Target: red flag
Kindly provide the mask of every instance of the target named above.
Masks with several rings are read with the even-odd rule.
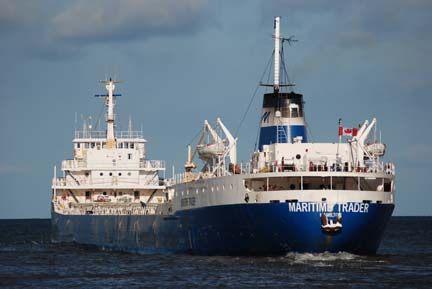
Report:
[[[358,129],[356,128],[351,128],[339,127],[339,136],[357,136]]]

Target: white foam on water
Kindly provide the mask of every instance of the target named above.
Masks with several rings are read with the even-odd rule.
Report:
[[[345,252],[332,253],[328,252],[318,253],[300,253],[290,252],[283,258],[285,258],[291,261],[295,264],[309,264],[317,266],[333,266],[330,264],[339,261],[354,261],[352,260],[360,261],[361,257],[357,255]]]

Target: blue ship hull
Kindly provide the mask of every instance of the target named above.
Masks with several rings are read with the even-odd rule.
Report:
[[[85,244],[90,244],[107,248],[132,251],[151,252],[157,251],[162,252],[187,253],[209,255],[280,255],[289,252],[336,252],[343,251],[359,254],[373,254],[377,251],[385,229],[394,208],[394,204],[368,204],[367,212],[342,212],[342,230],[333,233],[325,232],[322,228],[321,212],[291,212],[288,203],[257,203],[216,206],[179,211],[173,215],[166,216],[160,215],[63,215],[52,212],[53,240],[63,242],[73,241]]]

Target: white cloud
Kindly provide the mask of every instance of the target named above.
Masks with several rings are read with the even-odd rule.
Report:
[[[144,39],[154,35],[179,34],[187,34],[199,30],[202,21],[208,13],[208,4],[206,0],[133,0],[115,1],[111,1],[80,1],[62,11],[53,18],[52,23],[54,28],[52,32],[54,37],[63,40],[85,44],[99,42],[115,42],[119,41]]]
[[[186,35],[193,34],[213,24],[217,10],[217,5],[206,0],[125,0],[121,1],[111,0],[101,0],[87,1],[81,0],[66,2],[51,0],[43,0],[38,2],[27,0],[18,1],[8,0],[0,0],[0,39],[3,45],[0,49],[3,55],[16,55],[20,53],[38,58],[56,60],[79,56],[86,52],[85,47],[92,44],[117,43],[124,44],[131,41],[140,41],[157,36]]]

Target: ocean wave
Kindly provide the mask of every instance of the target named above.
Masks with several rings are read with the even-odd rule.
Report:
[[[359,261],[363,258],[357,255],[345,252],[332,253],[328,252],[318,253],[303,253],[289,252],[284,258],[289,260],[296,264],[309,264],[307,263],[318,265],[330,265],[330,263],[337,261],[352,261],[354,260]]]

